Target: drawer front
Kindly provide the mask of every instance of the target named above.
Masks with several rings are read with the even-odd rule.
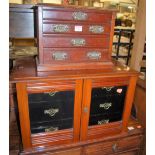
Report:
[[[106,142],[95,144],[90,145],[84,148],[84,151],[86,155],[105,155],[114,154],[118,154],[124,151],[124,152],[128,152],[126,151],[133,149],[137,150],[140,146],[142,141],[142,137],[140,136],[131,136],[133,137],[129,137],[114,141]],[[134,152],[130,152],[131,154],[136,155],[137,152],[133,151]],[[124,155],[123,152],[122,154]]]
[[[127,86],[108,86],[104,87],[105,86],[98,88],[93,88],[92,91],[92,98],[102,97],[107,96],[117,95],[121,97],[121,96],[125,95],[127,88]]]
[[[35,122],[47,121],[54,120],[59,120],[64,118],[73,117],[74,101],[74,92],[72,91],[63,91],[61,92],[57,92],[54,94],[47,93],[29,94],[29,104],[30,120],[32,123]]]
[[[103,114],[105,115],[101,114],[91,115],[89,119],[89,126],[94,125],[100,125],[109,123],[119,121],[122,119],[122,113],[120,112],[116,112],[118,113],[108,114]]]
[[[83,148],[73,148],[71,149],[62,151],[60,150],[55,152],[51,151],[53,152],[49,152],[49,151],[44,154],[57,155],[81,155],[82,149]]]
[[[72,62],[70,63],[87,62],[95,62],[108,61],[109,59],[108,50],[101,49],[95,48],[88,49],[80,48],[81,49],[75,48],[64,48],[66,49],[58,48],[53,48],[49,49],[48,48],[44,49],[44,63],[51,63],[55,64],[67,63]]]
[[[54,9],[56,10],[43,10],[43,20],[58,20],[69,21],[73,21],[78,22],[76,21],[91,22],[110,22],[111,18],[112,18],[112,14],[108,12],[102,13],[104,12],[89,12],[80,10],[74,11],[70,11],[69,9],[62,11],[64,10],[58,10]]]
[[[81,47],[89,47],[104,48],[108,48],[109,46],[109,38],[105,37],[97,37],[93,36],[89,37],[81,36],[83,37],[75,37],[71,36],[65,37],[61,36],[57,37],[59,36],[55,36],[51,37],[47,36],[45,37],[43,37],[43,47],[50,47],[55,48],[53,47],[65,48],[72,47],[70,48],[76,47],[74,48]]]
[[[31,133],[33,134],[37,133],[50,132],[54,132],[60,130],[66,129],[70,129],[73,128],[73,119],[71,118],[67,118],[69,119],[61,119],[57,121],[58,120],[55,120],[47,122],[31,123]]]
[[[91,103],[90,110],[90,115],[99,114],[111,114],[117,112],[122,113],[123,111],[125,99],[126,92],[126,88],[125,86],[123,87],[119,86],[121,87],[115,87],[111,88],[111,90],[108,89],[108,92],[106,89],[111,87],[101,88],[93,88],[92,93]],[[119,91],[119,92],[116,91],[120,90]]]
[[[29,106],[30,108],[29,107],[30,115],[30,121],[33,122],[47,121],[52,120],[58,120],[64,118],[73,117],[73,106],[72,102],[74,101],[70,101],[66,104],[65,102],[59,102],[59,103],[57,102],[56,104],[52,104],[48,102],[40,103],[36,103],[36,104],[34,103]]]
[[[134,150],[136,151],[131,151],[120,153],[118,154],[121,155],[140,155],[139,152],[139,150]]]
[[[70,99],[74,99],[74,91],[66,91],[68,90],[64,91],[59,91],[55,90],[55,91],[48,92],[38,93],[29,94],[29,102],[30,104],[34,102],[34,103],[37,102],[44,102],[48,101],[46,102],[52,102],[50,103],[54,102],[54,103],[58,101],[59,102],[63,100],[64,101]]]
[[[110,28],[111,28],[109,23],[101,24],[89,24],[91,25],[81,23],[75,24],[68,23],[64,23],[58,22],[60,23],[51,22],[53,23],[48,24],[50,23],[44,23],[43,26],[43,34],[53,34],[57,33],[74,34],[89,34],[87,35],[92,34],[90,35],[94,34],[101,35],[105,34],[109,34],[110,32]]]
[[[123,112],[124,104],[124,98],[120,98],[119,96],[113,96],[111,97],[99,98],[96,100],[92,100],[91,103],[90,115],[95,114],[108,114],[116,112],[121,112],[121,113]]]

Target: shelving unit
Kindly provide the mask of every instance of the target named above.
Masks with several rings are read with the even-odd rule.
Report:
[[[133,45],[133,41],[135,29],[129,27],[125,28],[127,27],[115,27],[114,33],[113,44],[113,50],[112,57],[116,59],[116,60],[125,59],[125,62],[123,61],[126,65],[129,65],[130,58],[131,56],[131,52]]]

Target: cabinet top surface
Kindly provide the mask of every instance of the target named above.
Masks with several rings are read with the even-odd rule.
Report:
[[[16,61],[16,65],[15,66],[11,72],[10,77],[10,82],[13,83],[19,82],[34,81],[42,80],[63,79],[79,79],[90,78],[109,77],[117,77],[138,76],[139,74],[140,73],[136,71],[131,69],[127,66],[124,66],[119,63],[120,62],[114,61],[113,60],[114,66],[112,69],[97,69],[93,70],[91,69],[85,70],[87,69],[77,70],[73,70],[57,71],[41,72],[37,72],[36,67],[36,62],[34,58],[30,57],[28,58],[23,58]]]
[[[113,9],[107,9],[96,7],[87,7],[83,6],[69,5],[56,4],[48,3],[39,3],[41,4],[37,4],[36,7],[43,7],[45,9],[53,9],[51,8],[56,9],[78,9],[87,10],[92,11],[90,10],[95,11],[105,11],[112,12],[116,12],[119,10]]]

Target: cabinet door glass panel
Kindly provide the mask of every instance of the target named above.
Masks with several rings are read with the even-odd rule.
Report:
[[[58,91],[60,92],[48,93],[38,93],[30,94],[28,95],[29,103],[29,110],[30,120],[31,132],[32,134],[36,133],[45,132],[51,132],[64,129],[68,129],[73,128],[73,124],[74,106],[74,91]]]
[[[125,98],[127,87],[128,86],[115,86],[111,87],[106,87],[92,88],[91,99],[90,112],[89,125],[99,125],[108,123],[122,120],[122,116],[124,105]]]

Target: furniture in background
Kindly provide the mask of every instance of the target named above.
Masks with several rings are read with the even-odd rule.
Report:
[[[112,57],[116,59],[116,60],[120,60],[123,64],[128,65],[129,65],[132,52],[133,42],[134,35],[135,29],[129,27],[125,27],[119,26],[121,27],[117,26],[119,27],[115,27],[114,34],[113,46],[113,50]]]

